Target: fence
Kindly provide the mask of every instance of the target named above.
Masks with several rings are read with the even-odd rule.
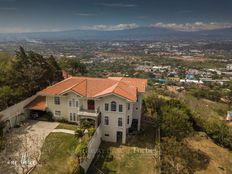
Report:
[[[88,169],[91,164],[92,160],[94,159],[95,155],[97,152],[101,142],[102,133],[101,129],[101,125],[99,125],[88,145],[88,153],[87,160],[86,160],[81,163],[81,165],[84,169],[86,173]]]

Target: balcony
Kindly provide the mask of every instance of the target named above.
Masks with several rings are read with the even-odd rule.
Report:
[[[78,115],[86,117],[98,117],[100,112],[100,108],[99,107],[95,110],[83,109],[83,106],[81,106],[79,111],[78,114]]]

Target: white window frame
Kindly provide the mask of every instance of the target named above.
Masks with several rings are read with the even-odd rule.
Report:
[[[61,111],[60,110],[56,110],[55,109],[54,114],[56,117],[60,117],[61,115]],[[56,113],[59,112],[59,114]]]
[[[122,117],[119,117],[118,120],[118,127],[123,127],[123,121]],[[120,122],[121,124],[122,125],[119,124]]]
[[[123,112],[123,105],[121,104],[119,104],[118,109],[119,113],[120,112]],[[121,107],[121,111],[120,111],[120,107]]]
[[[54,104],[56,105],[60,105],[61,101],[60,103],[60,97],[59,96],[55,96],[54,99]]]
[[[104,125],[107,126],[109,125],[109,116],[105,116],[104,119]],[[106,123],[107,123],[107,124],[106,125]]]

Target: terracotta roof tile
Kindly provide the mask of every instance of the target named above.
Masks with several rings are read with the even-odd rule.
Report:
[[[45,111],[46,107],[46,97],[42,96],[37,96],[34,100],[24,107],[26,108],[36,110],[40,110]]]
[[[45,90],[41,91],[41,94],[46,95],[61,95],[66,93],[70,91],[72,91],[82,96],[84,96],[90,98],[99,97],[105,95],[111,94],[115,94],[125,98],[132,101],[136,101],[137,95],[137,91],[141,92],[145,92],[146,85],[147,81],[144,79],[122,78],[123,77],[101,78],[79,77],[71,77],[45,89]]]

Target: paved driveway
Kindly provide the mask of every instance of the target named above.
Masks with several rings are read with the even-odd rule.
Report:
[[[50,122],[30,120],[29,121],[25,123],[22,127],[18,128],[14,128],[6,137],[6,148],[0,155],[0,173],[12,173],[10,174],[19,173],[23,173],[27,170],[32,167],[38,162],[40,155],[40,150],[47,135],[51,132],[57,127],[59,123],[55,122]]]

